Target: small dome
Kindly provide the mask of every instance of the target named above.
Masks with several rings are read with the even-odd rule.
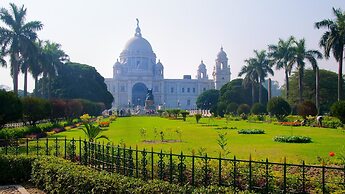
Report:
[[[218,58],[227,58],[227,54],[224,52],[223,47],[220,48],[222,49],[218,52],[217,57]]]
[[[197,67],[200,69],[206,69],[206,65],[202,62],[204,61],[202,59],[201,62],[199,66]]]
[[[118,60],[118,58],[116,62],[115,61],[114,68],[116,66],[120,66],[121,64]]]
[[[163,68],[163,66],[161,62],[160,63],[160,59],[156,65],[158,67]]]

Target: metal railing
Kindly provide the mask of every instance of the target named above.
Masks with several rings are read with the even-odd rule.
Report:
[[[124,147],[78,139],[47,139],[20,139],[9,142],[4,140],[0,140],[0,154],[52,155],[70,160],[100,170],[119,173],[127,176],[140,178],[145,180],[154,179],[158,179],[184,185],[188,184],[196,187],[214,185],[232,187],[237,190],[249,190],[262,193],[329,193],[341,190],[345,190],[345,167],[319,165],[307,165],[303,162],[300,164],[289,164],[285,159],[283,163],[269,162],[268,159],[261,161],[253,161],[250,156],[248,160],[240,160],[235,157],[229,158],[202,156],[179,154],[175,154],[170,150],[169,152],[149,150],[129,147]]]

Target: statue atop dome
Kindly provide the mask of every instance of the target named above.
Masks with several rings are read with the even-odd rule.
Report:
[[[140,37],[142,36],[140,27],[139,26],[139,20],[140,19],[136,18],[137,24],[135,36]]]

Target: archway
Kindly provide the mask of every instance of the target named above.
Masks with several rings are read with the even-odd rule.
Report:
[[[148,90],[145,84],[141,83],[137,83],[133,86],[132,91],[132,105],[137,106],[137,105],[144,106],[145,104],[145,102],[147,91]]]

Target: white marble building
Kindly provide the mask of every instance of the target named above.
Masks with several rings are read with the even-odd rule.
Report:
[[[203,62],[198,66],[196,79],[192,79],[191,75],[184,75],[182,79],[164,79],[164,66],[159,60],[157,61],[156,56],[150,44],[146,39],[142,37],[141,30],[139,27],[139,22],[137,19],[137,27],[134,36],[126,44],[124,49],[120,54],[119,60],[117,60],[113,67],[113,78],[106,78],[105,80],[108,90],[114,96],[113,108],[120,108],[139,105],[144,106],[146,95],[148,89],[152,89],[156,106],[160,105],[166,108],[171,108],[192,109],[196,108],[196,98],[204,91],[210,89],[219,89],[225,84],[230,81],[230,67],[228,64],[227,54],[221,49],[217,55],[213,75],[213,79],[209,79],[207,72],[206,66]]]

